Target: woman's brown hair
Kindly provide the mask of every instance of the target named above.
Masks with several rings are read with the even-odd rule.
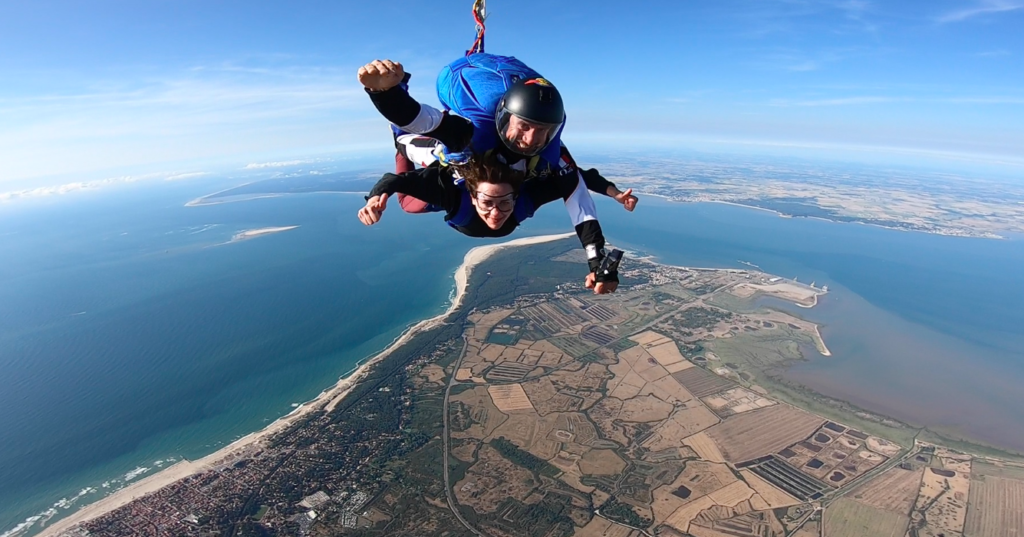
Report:
[[[494,151],[483,155],[474,154],[466,163],[453,166],[464,180],[469,190],[474,193],[480,183],[499,184],[509,184],[517,196],[526,174],[511,168],[506,164],[499,162]]]

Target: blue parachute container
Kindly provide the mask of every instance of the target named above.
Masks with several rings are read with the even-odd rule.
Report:
[[[437,80],[437,97],[446,110],[468,119],[475,125],[472,149],[482,153],[495,148],[499,142],[494,121],[498,104],[505,92],[516,82],[541,77],[541,75],[514,57],[482,53],[474,53],[456,60],[442,69]],[[552,165],[557,163],[560,143],[557,135],[541,154],[542,158]]]

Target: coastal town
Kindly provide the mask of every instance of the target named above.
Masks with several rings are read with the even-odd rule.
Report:
[[[812,308],[828,290],[750,269],[709,269],[667,266],[632,257],[621,272],[622,286],[617,294],[597,296],[573,282],[582,254],[564,240],[531,240],[514,247],[499,245],[472,251],[456,276],[459,293],[448,313],[417,326],[347,381],[279,421],[267,432],[242,441],[198,463],[178,462],[179,476],[120,491],[83,514],[57,522],[42,534],[66,536],[192,535],[401,535],[761,537],[952,536],[1001,536],[1024,532],[1024,460],[963,445],[947,445],[913,427],[793,386],[783,373],[795,361],[829,359],[829,350],[816,325],[800,317],[800,308]]]
[[[916,174],[894,169],[853,168],[809,162],[782,162],[772,158],[754,159],[741,163],[720,159],[716,160],[702,155],[691,158],[666,157],[645,159],[641,164],[632,160],[611,158],[599,163],[602,171],[617,183],[642,185],[637,190],[679,202],[720,202],[771,211],[785,217],[815,218],[839,222],[858,223],[892,229],[961,237],[1002,238],[1024,231],[1024,197],[1005,182],[960,176],[950,173]]]

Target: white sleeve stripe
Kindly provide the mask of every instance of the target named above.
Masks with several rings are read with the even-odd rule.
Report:
[[[434,130],[440,125],[443,115],[440,111],[430,106],[421,103],[419,112],[414,120],[408,125],[398,127],[407,132],[419,134],[428,133]]]
[[[596,207],[592,198],[586,187],[581,175],[577,172],[578,183],[574,191],[565,202],[566,207],[572,221],[574,227],[586,221],[592,220],[596,220]]]
[[[412,161],[420,166],[425,167],[437,159],[435,152],[436,149],[441,146],[440,142],[428,137],[412,134],[404,134],[397,137],[396,142],[404,146],[406,156]],[[414,143],[414,141],[423,141],[428,140],[434,143],[430,145],[419,143]]]

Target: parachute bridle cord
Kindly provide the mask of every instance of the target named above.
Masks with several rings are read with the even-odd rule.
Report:
[[[486,12],[486,0],[475,0],[473,6],[472,12],[476,25],[476,38],[472,46],[467,52],[467,56],[471,54],[484,52],[484,43]]]

